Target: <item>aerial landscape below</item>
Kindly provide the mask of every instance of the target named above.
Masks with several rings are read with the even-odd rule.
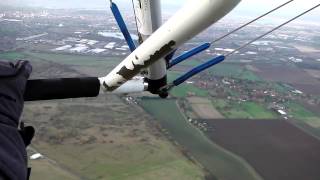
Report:
[[[148,93],[117,95],[105,93],[96,98],[90,98],[26,102],[22,118],[25,123],[36,127],[36,136],[28,150],[29,163],[32,168],[31,180],[45,179],[107,179],[113,180],[124,179],[203,180],[319,180],[320,174],[320,23],[300,23],[291,24],[235,53],[222,63],[195,76],[179,86],[172,89],[167,100]],[[130,50],[110,11],[77,9],[58,9],[23,7],[14,7],[0,4],[0,61],[29,60],[33,67],[32,79],[80,77],[99,77],[107,74],[130,54]],[[186,72],[213,57],[233,52],[239,47],[274,27],[274,23],[258,22],[215,44],[211,48],[168,70],[167,81],[171,82]],[[230,17],[220,21],[184,45],[176,51],[176,56],[204,43],[209,42],[244,24],[247,20],[241,20]],[[135,43],[138,44],[139,36],[136,31],[135,15],[130,11],[124,10],[123,15]],[[164,20],[170,19],[171,13],[164,13]]]

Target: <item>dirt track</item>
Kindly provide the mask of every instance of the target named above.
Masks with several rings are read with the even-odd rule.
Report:
[[[212,140],[223,147],[239,155],[248,161],[265,180],[319,180],[320,176],[320,141],[311,136],[310,136],[291,124],[287,122],[279,120],[212,120],[207,121],[214,129],[209,135]]]
[[[189,98],[188,99],[189,103],[191,104],[192,108],[197,115],[198,115],[200,119],[220,119],[224,118],[213,106],[211,101],[205,98],[193,97]]]

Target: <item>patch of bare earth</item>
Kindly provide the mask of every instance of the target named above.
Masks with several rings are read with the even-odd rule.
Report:
[[[198,118],[203,119],[219,119],[224,118],[213,106],[211,101],[205,98],[195,97],[189,97],[188,100],[194,111],[197,114]]]
[[[213,127],[212,131],[208,133],[209,137],[216,143],[228,150],[246,159],[257,171],[265,180],[318,180],[320,176],[320,141],[314,137],[307,134],[298,128],[288,122],[281,120],[211,120],[206,122]]]

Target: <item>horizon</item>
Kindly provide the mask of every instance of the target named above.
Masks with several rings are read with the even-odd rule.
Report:
[[[51,9],[76,9],[99,10],[108,9],[109,3],[105,0],[91,0],[88,4],[88,1],[84,0],[63,1],[61,0],[2,0],[0,4],[5,5],[21,7],[21,6],[34,7],[39,7]],[[229,14],[225,17],[228,18],[232,17],[234,18],[243,17],[241,18],[247,17],[249,18],[256,17],[288,1],[286,0],[270,0],[266,1],[246,0],[242,0],[238,6]],[[261,20],[267,22],[274,22],[281,21],[286,19],[291,18],[304,11],[320,2],[316,0],[309,0],[308,2],[304,2],[301,0],[296,0],[290,4],[271,14],[267,17]],[[164,12],[172,13],[178,11],[183,5],[186,0],[178,0],[174,1],[166,0],[162,0],[162,8]],[[298,22],[303,22],[312,23],[320,25],[318,20],[320,15],[320,9],[315,9],[315,10],[304,16],[299,19]],[[132,11],[132,7],[131,4],[124,0],[117,0],[116,3],[118,3],[119,7],[122,11]]]

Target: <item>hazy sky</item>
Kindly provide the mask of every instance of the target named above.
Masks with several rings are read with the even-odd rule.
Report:
[[[255,17],[260,15],[288,1],[289,0],[242,0],[239,5],[235,8],[229,16],[239,16],[239,15],[251,17]],[[277,18],[277,19],[284,18],[289,19],[287,18],[293,17],[302,12],[320,3],[320,0],[295,0],[290,4],[269,16],[274,19]],[[315,22],[320,24],[320,7],[313,11],[300,20],[306,20]],[[162,0],[165,4],[169,4],[172,6],[178,7],[185,3],[188,0]],[[126,0],[121,0],[124,1]]]
[[[8,4],[14,4],[36,6],[43,6],[53,8],[95,8],[102,9],[108,7],[108,0],[0,0],[1,3],[5,2]],[[289,0],[242,0],[240,4],[229,16],[234,16],[239,15],[252,17],[257,16]],[[320,0],[295,0],[294,2],[279,11],[279,13],[274,13],[273,17],[278,18],[285,18],[292,17],[298,13],[320,3]],[[164,10],[165,9],[179,9],[187,0],[162,0]],[[302,20],[311,20],[315,22],[320,21],[320,7],[311,13],[304,17]],[[131,8],[130,0],[113,0],[119,3],[121,8],[126,8],[125,6]]]

